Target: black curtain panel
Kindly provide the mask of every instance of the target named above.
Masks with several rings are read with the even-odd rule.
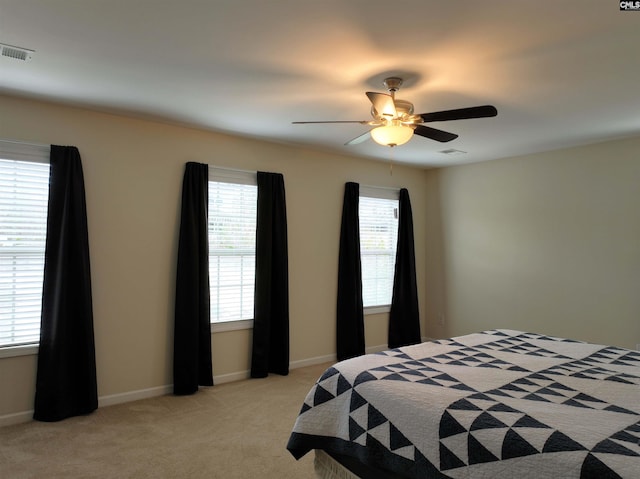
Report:
[[[213,386],[211,346],[210,313],[210,301],[208,251],[208,165],[191,162],[186,164],[183,182],[176,283],[173,369],[174,395],[186,395],[195,393],[200,386]]]
[[[365,354],[364,322],[363,315],[362,282],[359,222],[359,183],[347,182],[345,187],[340,238],[337,308],[337,357],[339,361]]]
[[[257,172],[258,193],[256,239],[255,286],[254,320],[251,365],[251,377],[256,378],[266,377],[270,373],[287,375],[289,371],[289,313],[287,225],[284,180],[283,175],[275,173]]]
[[[98,406],[89,250],[87,219],[84,181],[80,155],[77,148],[52,145],[50,155],[50,178],[41,323],[41,331],[38,355],[35,399],[33,419],[43,421],[56,421],[94,411]]]
[[[421,342],[415,262],[414,234],[413,229],[412,212],[409,195],[407,189],[401,189],[399,203],[399,226],[392,301],[389,319],[388,342],[389,348],[395,348]]]

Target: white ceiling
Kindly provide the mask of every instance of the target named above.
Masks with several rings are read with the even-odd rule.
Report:
[[[543,1],[473,0],[0,0],[0,43],[36,50],[30,63],[0,57],[0,92],[71,103],[95,109],[166,120],[213,130],[383,160],[399,161],[426,166],[456,164],[525,154],[640,134],[640,12],[620,11],[616,0],[549,0]],[[382,80],[391,75],[405,77],[405,84],[397,96],[413,102],[418,113],[489,104],[497,106],[498,117],[428,124],[460,135],[447,144],[416,136],[393,151],[369,141],[348,147],[342,144],[367,130],[360,124],[292,125],[297,120],[369,120],[371,107],[364,91],[385,91]],[[447,156],[439,151],[450,148],[466,151],[467,155]]]

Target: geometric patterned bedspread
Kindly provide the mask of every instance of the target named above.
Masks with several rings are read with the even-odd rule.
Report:
[[[307,395],[286,447],[297,459],[314,448],[356,458],[367,466],[388,471],[405,478],[516,478],[640,479],[640,352],[511,330],[492,330],[443,340],[438,340],[345,360],[327,369]]]

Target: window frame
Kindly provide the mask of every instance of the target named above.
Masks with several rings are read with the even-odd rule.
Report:
[[[362,197],[392,200],[398,202],[396,209],[399,216],[399,206],[400,188],[370,186],[360,185],[359,192],[359,209],[360,207],[360,201]],[[375,314],[386,313],[390,313],[393,290],[393,280],[392,278],[391,293],[391,299],[389,304],[385,304],[365,306],[363,304],[363,312],[365,316]],[[394,275],[395,273],[395,264],[397,253],[397,236],[398,232],[396,230],[396,243],[394,247]],[[362,265],[363,259],[362,248],[361,246],[360,258]],[[359,222],[359,228],[360,234],[362,233],[361,225]],[[364,284],[364,276],[362,279]],[[359,216],[359,221],[360,223],[360,214]]]
[[[0,158],[8,160],[45,164],[50,165],[50,145],[35,144],[12,140],[0,139]],[[0,346],[0,359],[5,358],[29,355],[37,355],[39,348],[39,340],[33,342],[17,344],[9,344]]]
[[[235,184],[250,185],[256,186],[256,194],[257,192],[257,172],[244,170],[234,169],[209,165],[208,168],[208,182],[215,182]],[[214,333],[239,330],[252,329],[254,320],[253,319],[239,319],[226,321],[216,322],[211,321],[211,314],[210,321],[211,332]],[[256,224],[257,222],[257,194],[256,195]],[[254,258],[255,256],[255,243],[254,245]],[[208,257],[211,258],[211,250]],[[254,277],[254,285],[255,283],[255,275]]]

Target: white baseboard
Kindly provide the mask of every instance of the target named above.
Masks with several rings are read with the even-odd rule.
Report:
[[[327,355],[300,360],[290,362],[290,369],[295,369],[319,364],[332,362],[333,363],[337,362],[337,358],[336,354]],[[382,345],[372,346],[365,348],[365,353],[369,354],[383,351],[388,349],[388,345],[384,344]]]
[[[290,369],[296,369],[304,367],[311,366],[319,364],[331,362],[335,363],[337,361],[335,353],[330,355],[328,355],[311,358],[300,360],[290,362]]]
[[[173,385],[166,385],[145,389],[132,391],[99,397],[98,402],[99,407],[104,407],[144,399],[171,394],[173,389]],[[331,362],[336,363],[337,359],[335,354],[331,354],[322,356],[294,361],[290,362],[290,369],[296,369],[309,366]],[[0,427],[32,421],[33,410],[27,411],[0,416]],[[247,379],[250,377],[250,370],[243,371],[214,376],[214,384],[222,384]],[[379,352],[388,349],[387,345],[378,345],[365,348],[367,354]]]
[[[337,356],[333,354],[315,357],[290,362],[290,369],[295,369],[326,363],[333,363],[337,362]],[[214,384],[221,384],[250,378],[250,371],[248,370],[243,371],[214,376]],[[379,345],[366,348],[366,353],[368,354],[382,351],[389,348],[385,345]]]
[[[213,378],[214,385],[217,385],[232,382],[248,379],[250,378],[250,373],[249,369],[244,371],[236,372],[219,375],[214,375]]]
[[[290,362],[290,369],[295,369],[330,362],[336,362],[336,355],[327,355],[323,356],[294,361]],[[246,370],[244,371],[230,373],[222,375],[214,375],[214,384],[222,384],[251,378],[250,377],[250,370]]]
[[[173,385],[166,385],[157,387],[134,391],[110,395],[99,397],[98,402],[98,407],[103,407],[150,398],[165,395],[171,393],[173,389]]]
[[[146,389],[104,396],[98,398],[98,407],[104,407],[122,403],[134,401],[169,394],[172,390],[172,385],[167,385]],[[0,427],[32,421],[34,411],[30,410],[22,412],[0,416]]]
[[[30,410],[31,411],[27,411],[0,416],[0,427],[18,424],[28,422],[32,420],[34,411]]]

